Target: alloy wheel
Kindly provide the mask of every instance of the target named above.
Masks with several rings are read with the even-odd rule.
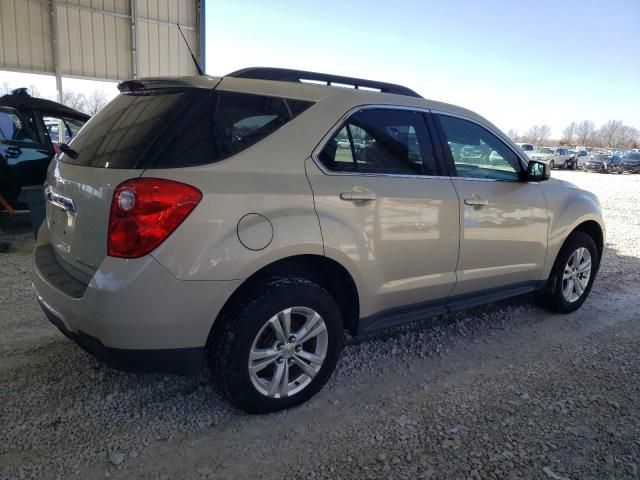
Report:
[[[581,298],[587,288],[591,274],[591,263],[592,265],[591,255],[588,248],[580,247],[570,256],[568,261],[564,268],[562,284],[562,294],[566,301],[572,303]]]
[[[312,309],[298,306],[285,309],[270,318],[261,329],[254,340],[249,354],[248,369],[252,384],[262,395],[272,398],[285,398],[296,394],[309,385],[321,368],[327,355],[329,337],[326,325],[321,315]]]

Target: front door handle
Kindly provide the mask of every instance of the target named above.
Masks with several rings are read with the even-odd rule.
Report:
[[[470,198],[468,198],[464,199],[464,203],[467,205],[474,206],[485,206],[489,205],[487,200],[482,198],[478,195],[473,194]]]
[[[373,191],[366,189],[354,189],[347,192],[340,192],[340,199],[347,201],[360,201],[365,202],[372,201],[376,199],[376,195]]]

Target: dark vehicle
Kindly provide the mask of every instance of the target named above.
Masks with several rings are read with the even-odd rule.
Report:
[[[623,171],[622,165],[619,157],[601,154],[599,155],[595,155],[591,158],[585,161],[584,170],[589,172],[610,173],[616,173],[621,174]]]
[[[571,156],[567,163],[567,167],[573,170],[575,170],[579,167],[578,162],[578,157],[580,153],[577,149],[567,149],[567,151]],[[585,154],[586,156],[586,151]]]
[[[640,153],[634,152],[628,154],[621,159],[620,162],[623,171],[630,173],[640,173]]]
[[[24,88],[15,90],[10,94],[0,97],[0,194],[13,208],[23,208],[27,206],[18,198],[23,187],[41,186],[45,180],[47,168],[52,157],[60,151],[60,144],[68,143],[90,117],[85,114],[53,101],[31,97]]]

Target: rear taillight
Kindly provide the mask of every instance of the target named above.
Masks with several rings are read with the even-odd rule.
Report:
[[[160,245],[186,218],[202,199],[202,193],[195,187],[174,181],[154,178],[139,178],[126,181],[116,188],[113,197],[110,212],[108,234],[108,256],[123,258],[136,258],[147,254]]]

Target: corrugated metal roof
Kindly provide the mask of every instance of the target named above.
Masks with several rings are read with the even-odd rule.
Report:
[[[58,70],[61,75],[87,78],[121,80],[134,77],[169,75],[193,75],[196,71],[185,44],[176,27],[176,23],[180,24],[193,51],[198,55],[198,11],[201,0],[0,0],[0,68],[37,73],[55,73],[54,32],[58,31]],[[134,8],[136,29],[132,29],[132,4]],[[55,16],[52,10],[52,1],[55,6]]]

